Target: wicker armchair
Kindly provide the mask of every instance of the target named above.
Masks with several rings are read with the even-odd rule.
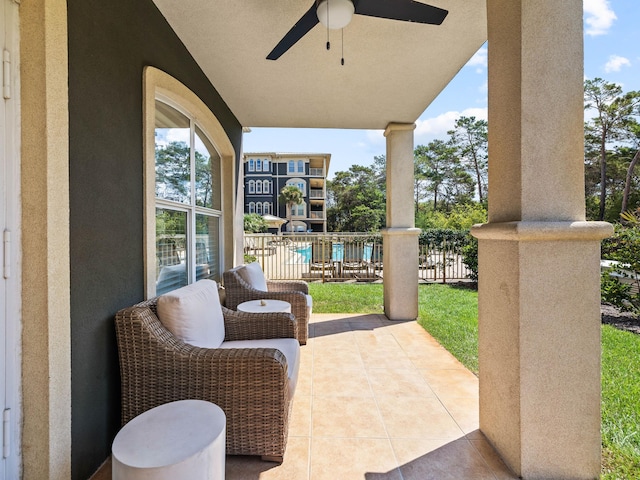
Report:
[[[259,455],[266,460],[281,462],[286,448],[288,425],[293,393],[285,355],[277,348],[200,348],[183,342],[166,329],[157,317],[157,297],[116,313],[115,322],[121,371],[122,425],[136,416],[158,405],[182,399],[199,399],[213,402],[222,408],[227,418],[226,453],[234,455]],[[291,314],[285,313],[263,314],[258,315],[232,311],[222,306],[225,330],[224,342],[251,339],[296,338],[297,326]]]
[[[306,345],[308,338],[308,325],[312,311],[311,298],[308,294],[308,284],[303,281],[280,281],[266,280],[267,291],[256,289],[244,279],[241,270],[247,266],[240,266],[224,272],[223,277],[226,298],[225,303],[226,307],[235,310],[238,304],[252,300],[269,299],[282,300],[291,303],[291,311],[295,318],[298,325],[297,338],[301,345]]]

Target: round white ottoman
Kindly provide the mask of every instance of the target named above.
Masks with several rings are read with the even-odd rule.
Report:
[[[198,400],[182,400],[158,406],[137,416],[124,426],[115,438],[112,447],[112,480],[174,480],[178,479],[201,480],[212,480],[225,479],[225,453],[226,417],[221,408],[210,402]]]

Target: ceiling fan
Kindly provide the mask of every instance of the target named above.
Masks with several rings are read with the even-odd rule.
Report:
[[[437,7],[425,4],[412,0],[315,0],[310,9],[306,12],[273,49],[266,58],[270,60],[276,60],[286,52],[315,26],[320,22],[329,29],[340,29],[347,25],[354,14],[374,17],[426,24],[441,25],[449,11]],[[329,41],[326,46],[329,48]]]

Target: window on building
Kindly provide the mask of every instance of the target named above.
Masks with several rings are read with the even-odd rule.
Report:
[[[297,172],[300,173],[304,173],[304,161],[300,160],[299,159],[297,166]]]
[[[248,206],[248,213],[251,213],[249,214],[255,213],[255,202],[250,202]]]
[[[306,203],[303,202],[302,204],[298,205],[293,205],[292,210],[292,216],[297,216],[306,217]]]
[[[264,159],[263,164],[263,171],[268,172],[270,171],[270,163],[268,159]]]
[[[302,191],[303,195],[305,198],[307,194],[306,189],[307,183],[304,179],[298,178],[292,178],[288,180],[287,179],[286,185],[291,185],[295,186]]]
[[[257,158],[255,166],[255,170],[260,172],[261,170],[262,172],[262,160]]]
[[[263,183],[263,194],[269,194],[270,192],[270,186],[271,182],[268,180],[264,180]]]
[[[155,219],[156,257],[156,291],[158,295],[203,278],[217,278],[219,273],[220,253],[221,194],[221,158],[214,145],[193,118],[175,106],[156,99],[155,108]]]
[[[251,172],[255,171],[255,164],[254,159],[249,159],[248,164],[248,171]]]
[[[263,214],[271,214],[271,205],[269,202],[265,202],[263,205]]]
[[[295,173],[296,171],[296,165],[295,161],[291,160],[289,161],[288,162],[288,173]]]
[[[248,193],[251,194],[255,194],[255,183],[257,183],[253,180],[250,180],[248,183]]]
[[[263,183],[262,181],[259,181],[255,182],[255,193],[258,194],[262,194],[262,189]]]

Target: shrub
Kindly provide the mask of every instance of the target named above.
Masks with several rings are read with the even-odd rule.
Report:
[[[268,231],[268,225],[265,219],[261,215],[254,213],[249,214],[244,214],[244,231],[250,233],[263,233]]]
[[[463,263],[471,270],[471,274],[469,276],[472,280],[477,281],[478,279],[478,243],[477,239],[469,235],[469,242],[464,246],[462,248]]]

